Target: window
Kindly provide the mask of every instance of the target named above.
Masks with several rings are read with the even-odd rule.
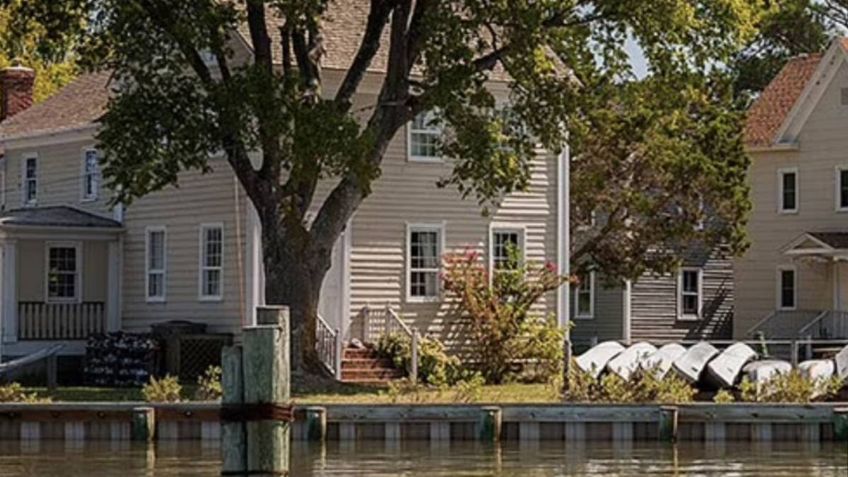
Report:
[[[434,115],[430,112],[425,112],[417,115],[408,127],[408,152],[409,160],[414,161],[440,161],[441,157],[439,154],[439,144],[442,131],[434,121]]]
[[[700,318],[701,314],[702,294],[702,270],[697,268],[692,268],[688,269],[681,269],[678,279],[678,285],[679,295],[678,299],[679,307],[679,316],[682,318]]]
[[[797,301],[797,280],[796,271],[793,266],[783,266],[778,268],[777,292],[778,298],[778,308],[782,310],[795,310]]]
[[[574,315],[576,319],[592,319],[594,315],[594,290],[595,272],[590,272],[589,274],[578,277],[578,282],[574,287]]]
[[[779,193],[778,200],[780,213],[794,213],[798,211],[798,173],[796,168],[782,169],[778,171],[779,185]]]
[[[509,266],[510,250],[513,249],[519,254],[518,259],[523,260],[524,236],[524,230],[519,228],[500,228],[496,227],[491,229],[490,242],[491,246],[490,253],[490,269],[495,270],[503,269]]]
[[[4,163],[0,160],[0,210],[4,210],[6,203],[6,195],[5,174],[5,167]]]
[[[37,157],[32,156],[24,159],[23,170],[23,185],[22,183],[23,195],[22,197],[24,205],[35,205],[37,201]]]
[[[166,231],[164,227],[149,227],[146,232],[146,298],[148,302],[164,302],[166,294]]]
[[[836,184],[835,195],[835,207],[837,211],[848,211],[848,166],[836,166],[835,179]]]
[[[200,229],[200,274],[199,283],[201,300],[218,300],[222,299],[223,277],[223,226],[219,224],[213,225],[202,225]]]
[[[443,232],[442,226],[436,225],[409,225],[408,230],[408,271],[407,275],[408,289],[408,299],[415,301],[425,301],[438,299],[440,290],[439,281],[439,275],[441,267],[441,263]]]
[[[48,302],[73,302],[79,299],[79,252],[80,248],[78,244],[47,244],[47,269],[46,286]]]
[[[97,199],[99,192],[100,175],[99,156],[96,150],[90,149],[86,149],[83,154],[83,171],[82,194],[82,199],[88,201]]]

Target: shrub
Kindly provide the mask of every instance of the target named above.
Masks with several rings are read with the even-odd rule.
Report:
[[[0,386],[0,403],[30,403],[49,402],[50,398],[40,398],[36,392],[30,393],[25,392],[23,387],[20,383],[14,382],[12,383]]]
[[[221,399],[223,395],[222,382],[222,369],[218,366],[209,366],[205,371],[203,375],[199,376],[197,381],[198,387],[195,393],[195,399],[202,401],[212,401]]]
[[[817,400],[825,400],[837,394],[844,384],[838,377],[825,380],[808,378],[795,369],[788,372],[779,374],[758,386],[745,377],[740,384],[740,396],[742,401],[751,402],[792,403],[807,403]]]
[[[519,353],[526,365],[521,378],[526,382],[549,383],[561,385],[564,363],[564,352],[563,348],[564,332],[553,316],[546,319],[532,319],[525,323],[521,333],[524,338]]]
[[[695,388],[678,376],[671,374],[661,377],[656,369],[639,369],[632,374],[630,380],[626,381],[613,374],[607,374],[596,380],[591,374],[583,372],[573,362],[569,372],[569,385],[565,392],[565,400],[579,402],[632,403],[663,403],[676,404],[692,402],[696,393]]]
[[[442,343],[437,340],[422,336],[419,340],[418,354],[419,358],[418,377],[421,382],[437,386],[447,386],[452,385],[465,377],[461,362],[457,357],[448,355]],[[412,345],[410,337],[404,333],[388,333],[381,336],[377,344],[377,351],[381,356],[392,360],[395,366],[410,372],[412,364]]]
[[[469,321],[470,352],[479,360],[481,372],[487,383],[501,383],[510,376],[514,363],[521,360],[548,359],[550,355],[527,346],[528,338],[527,333],[534,325],[533,319],[541,319],[531,312],[532,307],[544,296],[564,283],[567,279],[557,274],[553,264],[543,266],[522,260],[515,247],[510,247],[507,262],[492,277],[476,252],[448,255],[445,260],[444,289],[456,299],[456,313]],[[550,339],[553,335],[545,332],[545,337]]]
[[[713,398],[713,402],[720,404],[727,404],[734,403],[736,400],[733,394],[729,390],[723,389],[717,392]]]
[[[142,395],[147,402],[156,403],[170,403],[179,402],[181,398],[182,387],[176,378],[169,375],[159,379],[151,377],[149,382],[142,387]]]
[[[483,387],[485,384],[485,380],[481,374],[477,373],[467,379],[462,380],[457,383],[454,390],[454,401],[462,403],[472,403],[480,401],[482,397]]]

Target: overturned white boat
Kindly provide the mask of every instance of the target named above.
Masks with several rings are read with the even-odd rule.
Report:
[[[674,361],[686,352],[686,348],[678,343],[670,343],[662,346],[654,353],[646,358],[641,364],[643,369],[650,370],[657,374],[657,377],[661,378],[665,376],[672,367]]]
[[[657,348],[649,343],[645,342],[639,342],[630,346],[609,361],[606,367],[607,371],[618,376],[627,382],[632,375],[648,357],[656,352]]]
[[[844,381],[848,381],[848,345],[846,345],[840,352],[835,355],[834,360],[835,368],[835,372],[837,377]]]
[[[828,383],[835,373],[835,361],[828,359],[815,359],[802,362],[797,366],[798,372],[807,379],[813,382],[815,387],[811,397],[815,398],[823,395],[827,391]]]
[[[575,362],[579,369],[595,378],[597,378],[605,368],[609,361],[623,351],[625,347],[616,341],[607,341],[598,344],[576,358]]]
[[[742,370],[751,382],[756,383],[758,387],[779,375],[789,373],[792,369],[791,363],[782,360],[768,359],[767,360],[755,361],[748,364]]]
[[[751,347],[744,343],[739,342],[730,346],[724,350],[707,364],[705,378],[712,384],[720,388],[725,388],[734,386],[741,373],[743,367],[752,360],[756,358],[757,354]]]
[[[691,347],[682,355],[673,362],[673,368],[679,375],[690,383],[694,383],[698,381],[702,373],[711,359],[716,356],[719,352],[714,346],[707,342],[703,341],[697,343]]]

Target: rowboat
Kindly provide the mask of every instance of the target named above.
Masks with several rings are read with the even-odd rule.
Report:
[[[609,361],[606,367],[607,371],[618,376],[628,382],[633,372],[637,370],[642,362],[649,356],[656,352],[657,348],[649,343],[645,342],[639,342],[630,346]]]
[[[748,379],[757,384],[758,387],[780,374],[784,374],[789,373],[792,369],[791,363],[781,360],[767,359],[769,360],[755,361],[750,363],[745,366],[742,371],[747,375]]]
[[[575,359],[576,364],[579,369],[595,378],[597,378],[605,368],[609,361],[624,350],[626,347],[615,341],[607,341],[598,344],[587,351]]]
[[[724,350],[707,364],[705,378],[712,384],[720,388],[734,387],[739,377],[742,369],[747,363],[756,358],[757,354],[751,347],[744,343],[739,342],[732,345]]]
[[[716,356],[719,352],[714,346],[707,342],[702,341],[689,348],[686,352],[673,362],[673,368],[675,372],[690,383],[694,383],[698,381],[702,373],[711,359]]]
[[[672,367],[673,362],[686,352],[686,348],[678,343],[670,343],[662,346],[654,353],[646,358],[641,365],[645,369],[654,371],[659,379],[664,377]]]
[[[835,355],[834,359],[836,376],[844,381],[848,380],[848,345],[846,345],[840,352]]]
[[[835,369],[835,361],[828,359],[815,359],[802,362],[798,365],[798,372],[807,379],[824,381],[829,379],[834,375]]]

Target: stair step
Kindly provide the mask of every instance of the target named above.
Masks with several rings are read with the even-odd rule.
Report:
[[[345,358],[342,362],[342,369],[376,369],[378,368],[393,369],[395,364],[390,360],[385,358]]]
[[[378,358],[379,356],[375,350],[367,348],[345,348],[343,355],[344,359],[355,359],[374,358]]]
[[[382,380],[386,381],[395,379],[399,379],[405,376],[403,371],[396,369],[342,369],[342,381],[358,381]]]

